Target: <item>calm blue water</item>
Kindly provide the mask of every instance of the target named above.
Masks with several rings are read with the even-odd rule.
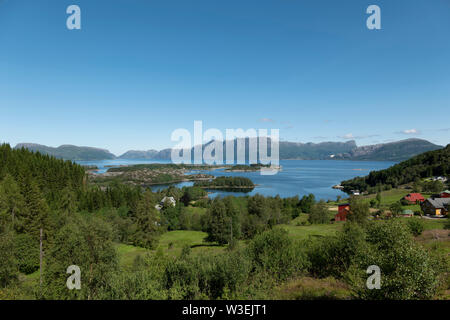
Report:
[[[334,184],[339,184],[342,180],[346,180],[358,176],[364,176],[373,170],[380,170],[392,166],[396,162],[378,161],[356,161],[334,160],[281,160],[282,171],[274,175],[262,175],[258,172],[227,172],[223,170],[202,171],[201,172],[217,176],[242,176],[250,178],[257,185],[254,190],[248,193],[227,192],[214,190],[209,197],[215,197],[219,195],[228,195],[232,194],[237,196],[248,195],[253,195],[257,193],[267,196],[272,196],[279,195],[282,197],[289,197],[297,195],[301,196],[313,193],[317,199],[334,200],[338,195],[345,196],[346,194],[340,191],[331,188]],[[151,163],[168,163],[171,161],[149,160],[131,160],[118,159],[114,160],[92,161],[78,161],[78,163],[85,165],[95,165],[99,168],[99,172],[104,172],[108,169],[107,165],[117,166],[126,164],[130,165],[134,164]],[[192,181],[183,183],[173,184],[178,187],[189,186],[193,185]],[[168,187],[167,186],[152,186],[153,191]],[[200,172],[200,171],[192,171],[191,173]]]

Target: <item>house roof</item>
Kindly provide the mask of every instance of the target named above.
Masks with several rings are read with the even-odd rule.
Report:
[[[419,193],[410,193],[404,197],[406,199],[412,201],[420,200],[424,199],[423,195]]]
[[[450,190],[446,190],[442,192],[440,193],[443,193],[450,194]]]
[[[439,209],[444,209],[446,205],[447,206],[450,205],[450,198],[436,198],[432,199],[430,198],[425,201],[429,202],[434,208]]]
[[[338,206],[349,206],[349,203],[341,203],[343,204],[338,204]]]

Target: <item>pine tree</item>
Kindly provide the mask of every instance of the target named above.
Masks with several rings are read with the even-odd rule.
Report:
[[[11,223],[16,229],[20,229],[21,223],[23,223],[19,219],[24,209],[24,200],[20,190],[19,186],[15,180],[11,175],[7,174],[4,178],[0,183],[0,212],[1,220],[3,220],[3,223]]]
[[[160,225],[160,218],[159,214],[155,208],[155,205],[153,195],[150,190],[144,192],[142,199],[138,203],[135,215],[134,215],[133,219],[135,223],[136,232],[133,236],[133,240],[134,244],[146,248],[155,248],[157,244],[161,228]]]

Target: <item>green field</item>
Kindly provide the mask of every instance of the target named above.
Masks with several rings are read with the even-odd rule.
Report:
[[[310,237],[317,237],[331,235],[342,228],[343,224],[341,223],[335,223],[331,224],[326,224],[318,225],[320,224],[300,226],[288,224],[280,225],[280,227],[288,231],[289,235],[296,240],[304,240]]]
[[[115,244],[118,251],[120,265],[124,267],[130,267],[137,256],[155,252],[159,250],[171,256],[177,256],[181,254],[183,247],[187,245],[190,246],[193,254],[204,252],[219,252],[225,249],[225,246],[220,246],[214,243],[209,243],[204,241],[207,235],[206,233],[199,231],[193,231],[180,230],[176,231],[170,231],[163,234],[160,239],[158,246],[156,250],[151,250],[130,245],[124,244]]]

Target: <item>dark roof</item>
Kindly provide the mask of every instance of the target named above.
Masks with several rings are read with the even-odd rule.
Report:
[[[447,206],[450,205],[450,198],[436,198],[432,199],[430,198],[426,200],[428,202],[434,207],[438,209],[444,209],[446,205]]]
[[[343,204],[338,204],[338,206],[348,206],[351,204],[347,203],[341,203]]]

